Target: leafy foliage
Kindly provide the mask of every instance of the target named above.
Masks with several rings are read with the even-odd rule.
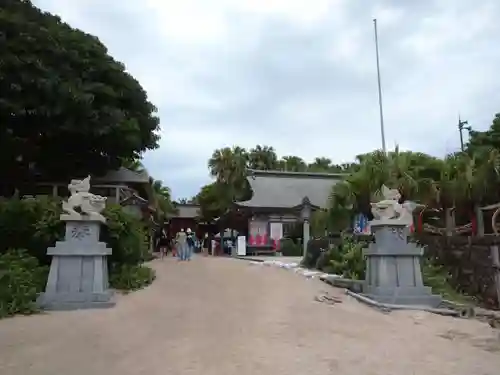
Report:
[[[413,200],[424,204],[428,207],[439,209],[455,208],[457,213],[463,216],[470,217],[473,208],[478,205],[496,203],[500,198],[500,193],[496,187],[500,182],[500,150],[491,149],[486,152],[484,148],[478,148],[476,154],[471,151],[449,155],[444,159],[435,158],[421,153],[406,151],[401,153],[397,147],[394,152],[389,152],[387,155],[380,151],[358,156],[358,167],[341,182],[333,187],[330,199],[330,216],[338,222],[344,222],[348,224],[353,213],[360,212],[370,217],[371,211],[370,202],[380,197],[380,187],[384,184],[392,188],[398,188],[402,196],[402,200]]]
[[[169,215],[177,212],[175,205],[172,200],[170,188],[164,186],[162,181],[150,178],[150,187],[153,204],[156,209],[156,219],[161,223],[165,222]]]
[[[432,259],[425,258],[422,267],[422,275],[426,286],[431,286],[433,293],[441,295],[445,299],[462,303],[470,303],[473,299],[460,293],[456,289],[452,287],[451,276],[444,266],[436,264]]]
[[[110,286],[116,289],[127,291],[137,290],[145,287],[151,284],[156,277],[155,271],[149,267],[141,265],[134,265],[122,264],[114,269],[114,270],[110,275]]]
[[[58,219],[61,212],[60,200],[45,198],[35,199],[5,199],[0,202],[0,269],[0,317],[17,313],[26,313],[35,311],[34,300],[45,285],[50,258],[46,254],[47,248],[64,237],[64,224]],[[137,289],[151,283],[154,278],[154,271],[140,265],[151,258],[143,222],[126,212],[118,205],[108,205],[103,213],[107,220],[107,225],[102,229],[101,239],[113,249],[112,254],[109,258],[110,282],[112,286],[121,289]],[[10,251],[15,248],[28,250]]]
[[[221,216],[230,206],[232,201],[230,195],[224,193],[227,189],[226,185],[216,181],[210,184],[203,186],[196,198],[197,201],[200,206],[201,216],[205,221],[209,222],[216,218]]]
[[[48,265],[51,259],[46,255],[47,247],[54,245],[55,241],[59,240],[63,237],[64,231],[64,227],[59,218],[61,212],[60,203],[58,200],[46,198],[28,199],[8,199],[0,200],[0,239],[0,254],[6,253],[10,249],[28,249],[29,254],[37,259],[41,264]]]
[[[35,301],[38,295],[44,288],[48,273],[48,267],[39,265],[37,259],[31,256],[24,250],[9,250],[0,256],[0,318],[16,314],[29,314],[37,311]]]
[[[149,258],[148,254],[149,250],[144,225],[140,220],[127,213],[118,205],[108,205],[103,213],[107,220],[106,225],[103,231],[103,237],[107,243],[113,250],[112,254],[109,258],[111,269],[113,273],[115,268],[121,265],[137,265]]]
[[[320,238],[318,239],[313,239],[308,242],[307,246],[307,250],[306,254],[301,263],[302,266],[308,268],[315,268],[319,258],[320,258],[321,254],[328,250],[329,246],[329,241],[325,238]]]
[[[368,245],[365,243],[356,241],[352,236],[346,235],[342,235],[342,242],[337,246],[332,247],[329,251],[325,253],[325,258],[321,260],[322,265],[321,269],[325,272],[340,275],[347,278],[357,280],[363,280],[365,276],[365,260],[362,254],[362,249]]]
[[[303,248],[301,244],[295,242],[291,239],[287,238],[280,240],[280,252],[281,252],[283,256],[301,256],[303,252]]]
[[[154,114],[156,109],[147,99],[146,93],[137,81],[126,71],[124,66],[107,54],[107,49],[96,37],[72,28],[58,17],[39,10],[28,1],[8,0],[2,2],[0,13],[2,52],[2,62],[0,68],[0,145],[2,152],[0,167],[3,175],[1,195],[11,195],[14,187],[20,187],[33,181],[37,174],[41,174],[46,178],[68,178],[75,175],[102,174],[121,165],[127,159],[137,159],[143,151],[157,147],[158,136],[156,132],[159,121]]]
[[[61,212],[60,200],[49,198],[37,198],[35,199],[11,199],[0,201],[0,244],[0,254],[12,248],[28,249],[29,254],[34,257],[42,264],[48,265],[51,258],[46,255],[47,248],[54,245],[56,241],[64,239],[64,224],[59,219]],[[111,267],[115,264],[137,264],[143,262],[148,256],[148,247],[143,223],[138,219],[127,213],[118,205],[108,205],[103,213],[107,220],[106,226],[102,230],[101,238],[114,250],[109,260]]]

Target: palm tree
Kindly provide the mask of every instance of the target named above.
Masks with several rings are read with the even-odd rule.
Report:
[[[308,166],[308,170],[312,172],[327,172],[331,171],[332,167],[332,163],[331,159],[324,157],[316,157],[313,163],[309,164]]]
[[[357,156],[358,166],[350,166],[355,172],[351,173],[345,180],[335,185],[330,196],[331,216],[344,222],[354,212],[362,213],[371,218],[371,203],[381,195],[381,186],[386,185],[392,188],[396,188],[400,191],[403,200],[408,199],[419,199],[428,197],[434,185],[425,175],[426,167],[424,161],[434,161],[432,157],[424,157],[421,153],[401,152],[397,146],[395,151],[386,154],[379,150],[370,153]]]
[[[232,149],[228,147],[214,151],[214,152],[208,163],[211,175],[216,178],[217,182],[222,185],[221,189],[226,191],[226,194],[230,196],[232,200],[241,200],[249,195],[249,190],[248,183],[246,179],[248,160],[248,154],[245,149],[235,145]]]
[[[246,174],[248,155],[245,149],[235,145],[232,149],[228,147],[221,149],[215,150],[208,163],[211,175],[217,178],[219,182],[230,184],[234,182]]]
[[[146,169],[142,163],[143,162],[139,159],[128,159],[123,161],[122,166],[126,168],[135,172],[141,172],[145,170]]]
[[[263,146],[257,145],[255,148],[251,149],[248,158],[248,164],[250,169],[263,170],[275,170],[278,165],[278,158],[276,153],[273,147],[267,146]]]
[[[175,213],[176,209],[172,201],[171,196],[171,192],[169,188],[163,185],[162,181],[154,179],[150,177],[150,188],[153,199],[152,205],[155,207],[157,219],[164,221],[169,214]]]
[[[286,156],[282,158],[283,162],[280,166],[284,166],[284,170],[291,172],[303,172],[307,170],[307,165],[305,161],[301,158],[297,156]]]

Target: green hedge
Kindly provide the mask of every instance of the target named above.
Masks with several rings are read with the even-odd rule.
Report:
[[[315,268],[317,264],[318,260],[323,252],[327,251],[329,247],[329,240],[326,238],[319,238],[317,239],[313,239],[308,241],[306,255],[301,264],[303,267],[310,268]]]
[[[350,279],[361,280],[365,278],[366,261],[362,252],[363,248],[367,248],[372,237],[362,236],[342,235],[342,240],[340,244],[333,246],[327,250],[319,253],[319,257],[315,258],[318,253],[317,248],[325,248],[324,240],[311,240],[308,247],[309,262],[313,262],[317,258],[315,268],[327,273],[337,274]],[[441,294],[444,298],[463,303],[472,302],[471,298],[463,295],[456,291],[450,284],[450,276],[445,267],[437,265],[430,259],[424,258],[422,264],[422,272],[424,284],[431,287],[434,293]]]
[[[281,252],[283,256],[290,256],[288,257],[297,256],[301,256],[303,251],[300,243],[295,243],[292,239],[288,238],[284,238],[280,240],[280,252]]]
[[[26,250],[9,250],[0,256],[0,318],[13,315],[18,313],[23,314],[29,314],[37,310],[35,304],[36,298],[40,292],[44,289],[48,273],[48,266],[41,266],[36,258],[29,255]]]
[[[45,286],[50,257],[46,253],[48,247],[54,246],[55,242],[64,238],[64,223],[59,220],[61,212],[61,199],[45,198],[34,199],[0,199],[0,255],[1,259],[0,278],[0,316],[33,311],[36,296]],[[127,213],[118,205],[108,205],[103,213],[107,221],[101,232],[101,241],[106,242],[112,249],[112,255],[108,258],[111,286],[118,289],[137,289],[152,282],[155,274],[147,268],[139,266],[144,262],[151,259],[145,226],[140,220]],[[9,288],[3,285],[7,280]],[[28,249],[22,251],[9,249]],[[26,294],[22,297],[21,292]]]
[[[156,277],[155,271],[148,267],[141,265],[122,265],[115,268],[115,272],[111,273],[110,278],[110,284],[116,289],[127,291],[135,290],[140,289],[146,286],[151,284]]]
[[[64,223],[59,220],[61,212],[61,200],[49,198],[37,198],[35,199],[12,199],[0,201],[0,254],[4,253],[9,249],[28,249],[28,253],[38,259],[41,264],[50,265],[50,258],[46,254],[47,248],[54,245],[56,241],[64,239]],[[146,231],[142,221],[127,213],[118,205],[108,205],[103,213],[107,220],[101,234],[101,241],[106,242],[113,250],[112,255],[109,259],[110,268],[123,264],[137,265],[149,258]]]
[[[37,259],[42,264],[48,265],[51,259],[46,255],[47,247],[55,245],[56,240],[62,239],[64,235],[64,227],[59,218],[61,210],[59,201],[53,199],[43,198],[36,199],[0,199],[0,254],[4,254],[10,249],[28,249],[29,254]]]

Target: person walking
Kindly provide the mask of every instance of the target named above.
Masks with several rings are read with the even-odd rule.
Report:
[[[168,247],[168,237],[165,231],[166,230],[162,228],[161,232],[160,233],[159,243],[160,259],[162,259],[166,256]]]
[[[186,248],[185,259],[183,260],[187,260],[190,261],[195,244],[195,237],[190,228],[187,228],[186,233],[186,244],[187,244]]]
[[[186,233],[185,233],[183,228],[181,228],[180,232],[177,233],[176,236],[175,240],[178,258],[179,261],[182,261],[186,259],[187,237]]]
[[[203,256],[208,256],[209,247],[210,243],[210,241],[208,237],[208,233],[205,233],[204,237],[202,241],[202,249]]]

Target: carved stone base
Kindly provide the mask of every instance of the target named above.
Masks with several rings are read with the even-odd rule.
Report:
[[[99,237],[100,222],[84,220],[66,222],[66,235],[64,241],[58,241],[54,247],[48,249],[47,254],[53,256],[52,260],[45,293],[41,294],[37,302],[41,308],[53,310],[64,310],[113,306],[112,294],[108,286],[108,277],[107,256],[111,254],[111,249],[106,247],[106,244],[98,241]]]
[[[423,284],[420,261],[424,251],[415,244],[407,241],[409,232],[407,226],[403,224],[391,224],[385,223],[376,225],[372,223],[371,227],[376,240],[363,252],[367,259],[366,278],[363,290],[364,295],[378,302],[388,304],[411,305],[437,307],[442,301],[441,297],[432,294],[431,289]]]

